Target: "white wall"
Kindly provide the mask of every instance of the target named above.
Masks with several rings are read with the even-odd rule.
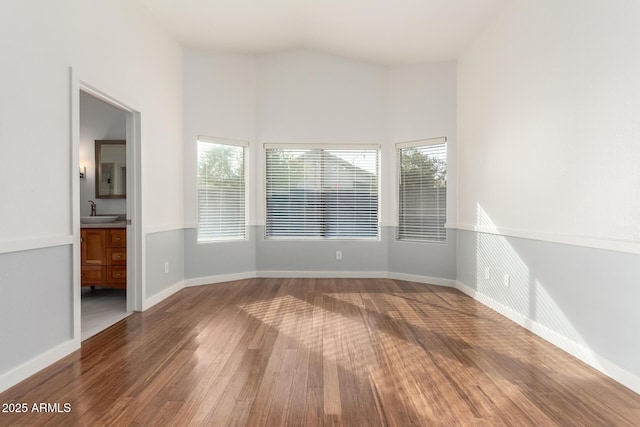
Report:
[[[384,179],[381,184],[386,188],[392,202],[386,205],[386,211],[392,225],[397,225],[398,176],[395,143],[443,136],[447,137],[447,224],[456,224],[457,206],[456,164],[457,150],[456,107],[456,62],[445,62],[430,64],[391,67],[389,73],[389,93],[388,114],[389,144],[385,147],[383,153],[387,158]],[[456,271],[456,230],[448,230],[446,244],[429,244],[395,240],[395,234],[389,237],[389,270],[396,273],[441,279],[455,279]]]
[[[0,111],[0,135],[2,154],[0,158],[0,181],[14,184],[0,187],[0,199],[12,201],[12,209],[3,211],[0,223],[0,239],[6,240],[71,234],[71,181],[70,146],[70,65],[88,83],[142,111],[143,191],[143,214],[146,225],[182,223],[182,150],[179,143],[181,131],[181,74],[180,47],[158,28],[143,8],[137,2],[64,0],[53,2],[12,0],[3,2],[0,17],[0,48],[3,58]],[[30,173],[24,174],[24,167],[30,168]],[[40,215],[46,205],[47,215]]]
[[[80,98],[80,151],[79,155],[80,165],[86,167],[86,177],[80,180],[80,216],[89,216],[91,211],[88,200],[92,200],[96,203],[96,207],[98,215],[109,214],[126,214],[126,199],[96,199],[95,194],[95,140],[126,140],[126,113],[86,93],[81,93]]]
[[[610,2],[595,0],[517,0],[467,50],[458,62],[458,211],[460,226],[471,231],[458,231],[457,280],[464,291],[638,392],[640,388],[639,337],[628,326],[640,324],[638,278],[640,246],[640,120],[640,2],[621,0]],[[510,287],[502,286],[504,274],[509,275]]]
[[[258,56],[227,54],[189,49],[183,55],[184,124],[185,222],[190,227],[197,223],[196,178],[196,139],[199,134],[250,141],[250,201],[249,224],[264,225],[263,142],[308,142],[381,144],[382,150],[381,224],[385,226],[396,225],[396,142],[442,136],[449,138],[449,221],[456,224],[456,64],[452,62],[412,66],[386,67],[309,51],[292,51]]]
[[[640,30],[640,2],[623,0],[611,2],[596,0],[528,0],[516,2],[460,57],[458,69],[459,175],[459,223],[466,227],[483,226],[504,229],[509,234],[570,243],[578,243],[640,252],[640,169],[637,162],[640,157]],[[581,237],[600,239],[604,241],[590,241]]]
[[[70,65],[78,78],[141,112],[142,188],[142,228],[170,225],[180,228],[183,223],[181,118],[182,114],[181,79],[181,47],[159,28],[140,3],[127,0],[61,0],[53,2],[37,0],[5,0],[0,3],[0,50],[2,58],[0,85],[0,197],[4,204],[0,215],[0,256],[11,260],[19,249],[20,265],[5,262],[6,269],[0,276],[0,288],[28,289],[28,300],[23,292],[3,295],[4,310],[0,310],[0,337],[6,337],[9,327],[14,338],[2,351],[9,352],[3,360],[17,360],[27,365],[15,366],[12,362],[0,363],[0,389],[22,378],[74,349],[72,313],[62,313],[59,305],[54,319],[46,318],[51,311],[40,308],[52,302],[47,296],[54,293],[68,299],[68,307],[73,307],[72,216],[72,180],[79,180],[77,165],[71,165],[71,88]],[[54,330],[30,331],[14,320],[31,317],[34,323],[58,325]],[[62,263],[53,268],[37,261],[43,249]],[[32,342],[47,342],[46,348],[34,349]],[[26,265],[39,274],[23,275]],[[39,334],[59,337],[54,342]],[[8,280],[13,277],[24,277],[23,281]],[[47,281],[37,280],[41,276],[50,277]]]
[[[198,243],[196,230],[197,220],[197,135],[203,135],[249,141],[249,154],[247,158],[247,166],[250,171],[256,162],[254,154],[259,149],[256,140],[256,57],[247,55],[227,54],[189,49],[185,49],[183,56],[183,90],[184,104],[183,108],[184,180],[184,212],[186,229],[183,236],[184,264],[185,279],[204,278],[203,283],[212,283],[205,278],[227,273],[255,271],[255,235],[250,232],[248,241]],[[248,194],[253,195],[258,184],[257,176],[250,172],[250,180],[247,184]],[[255,218],[255,201],[251,199],[247,216],[248,221]]]
[[[386,153],[392,161],[388,173],[389,177],[383,185],[388,185],[394,201],[397,199],[397,182],[395,143],[447,136],[447,223],[457,224],[457,177],[456,160],[457,156],[456,87],[456,62],[444,62],[442,63],[391,67],[389,75],[389,139],[391,143]],[[392,203],[389,210],[394,226],[397,222],[397,203]]]
[[[257,120],[258,142],[263,143],[308,143],[312,142],[331,143],[347,143],[384,144],[387,138],[387,128],[388,72],[386,67],[309,51],[292,51],[260,56],[258,63],[258,87]],[[264,188],[261,184],[257,190],[257,223],[264,225]],[[258,177],[264,176],[262,149],[256,153]],[[381,203],[384,207],[390,201],[390,194],[381,193]],[[384,209],[381,213],[381,223],[386,226],[387,218]]]
[[[245,242],[222,242],[198,244],[195,231],[189,230],[185,235],[185,278],[197,280],[232,274],[246,274],[300,271],[314,272],[331,271],[393,272],[451,280],[455,278],[456,233],[450,230],[447,245],[430,245],[395,241],[397,193],[397,164],[395,143],[410,140],[447,136],[449,140],[449,216],[455,224],[456,202],[455,160],[456,156],[456,66],[453,62],[413,66],[387,67],[305,50],[297,50],[257,56],[235,55],[188,49],[183,55],[185,184],[185,220],[190,229],[197,221],[196,196],[196,136],[202,134],[250,141],[249,240]],[[327,241],[305,242],[286,240],[277,242],[264,239],[264,146],[265,142],[379,144],[381,148],[381,241]],[[335,261],[335,250],[343,251],[343,260]]]
[[[384,144],[386,136],[387,71],[384,67],[307,51],[295,51],[259,56],[233,55],[187,49],[184,54],[184,116],[185,216],[187,227],[193,227],[197,221],[196,196],[196,138],[199,134],[250,141],[248,165],[249,175],[249,240],[242,242],[222,242],[197,244],[196,233],[189,230],[185,235],[185,277],[195,279],[238,273],[255,273],[256,268],[289,270],[301,269],[304,262],[300,257],[300,250],[292,241],[285,242],[286,248],[275,249],[271,243],[259,245],[264,235],[264,142],[312,142]],[[366,268],[348,257],[340,266],[335,265],[335,248],[328,248],[326,242],[314,242],[313,247],[324,251],[324,259],[306,266],[312,269],[348,269]],[[386,243],[368,242],[352,253],[375,248],[376,253],[386,252]],[[257,262],[276,252],[278,262]],[[289,257],[286,250],[292,251],[299,256]],[[304,257],[315,259],[308,250]]]
[[[388,71],[385,67],[308,51],[295,51],[258,56],[227,54],[190,49],[184,51],[183,60],[184,113],[185,221],[190,227],[197,222],[196,189],[196,139],[199,134],[250,141],[249,167],[252,171],[249,184],[250,200],[249,223],[264,225],[263,196],[263,142],[312,142],[385,144],[387,136]]]
[[[197,136],[202,135],[250,141],[250,152],[255,151],[256,122],[256,60],[255,56],[216,53],[207,51],[185,50],[183,56],[183,94],[184,100],[183,117],[184,169],[184,207],[185,223],[193,227],[197,222],[197,194],[196,190],[197,166]],[[248,187],[250,192],[252,187],[250,182]],[[254,161],[250,155],[250,164]]]

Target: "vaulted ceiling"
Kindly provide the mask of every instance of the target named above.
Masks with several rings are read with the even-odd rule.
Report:
[[[384,64],[407,64],[451,60],[457,58],[463,50],[512,0],[179,0],[141,0],[162,25],[184,46],[240,53],[257,54],[304,48]]]

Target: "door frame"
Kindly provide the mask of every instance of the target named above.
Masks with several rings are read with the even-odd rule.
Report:
[[[112,95],[87,82],[75,68],[71,67],[71,154],[72,214],[71,223],[73,239],[72,251],[73,267],[72,275],[73,281],[73,339],[78,347],[81,343],[81,290],[80,271],[81,267],[80,254],[80,182],[79,175],[80,163],[79,159],[80,143],[80,93],[84,92],[125,112],[126,120],[127,196],[126,200],[127,218],[127,299],[126,308],[128,312],[142,311],[144,272],[142,268],[144,251],[142,233],[141,196],[141,112],[121,97]]]

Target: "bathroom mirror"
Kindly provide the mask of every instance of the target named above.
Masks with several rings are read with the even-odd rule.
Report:
[[[126,198],[126,141],[122,140],[95,140],[96,175],[95,173],[95,198],[111,199]]]

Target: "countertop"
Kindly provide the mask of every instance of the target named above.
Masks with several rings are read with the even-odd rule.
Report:
[[[116,221],[114,222],[107,223],[93,224],[80,224],[82,229],[83,228],[97,229],[116,228],[126,228],[126,221]]]

